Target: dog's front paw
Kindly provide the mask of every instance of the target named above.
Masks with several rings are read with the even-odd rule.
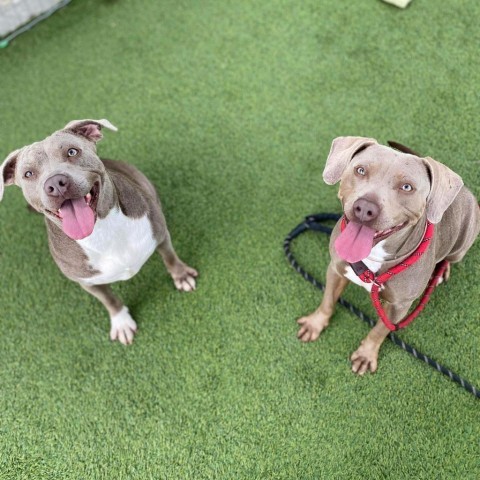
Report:
[[[112,341],[118,340],[120,342],[125,345],[130,345],[133,341],[134,335],[137,329],[136,323],[130,315],[127,307],[124,306],[118,313],[111,318],[111,324],[110,337]]]
[[[297,334],[297,338],[304,342],[311,342],[317,340],[323,330],[328,326],[329,322],[329,318],[324,314],[320,312],[316,311],[309,315],[301,318],[296,321],[301,327]]]
[[[182,265],[184,266],[177,272],[172,272],[172,278],[174,282],[175,286],[178,290],[187,292],[192,291],[196,289],[196,277],[198,277],[198,272],[194,269],[186,265]]]
[[[353,372],[359,375],[362,375],[369,371],[373,373],[377,370],[378,353],[379,349],[374,343],[368,340],[361,341],[360,347],[351,355],[352,369]]]

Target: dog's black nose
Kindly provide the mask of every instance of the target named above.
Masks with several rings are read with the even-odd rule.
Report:
[[[68,189],[70,185],[70,180],[67,176],[60,174],[56,174],[46,180],[44,184],[44,190],[47,195],[53,197],[57,197],[64,196]]]
[[[373,220],[377,218],[379,214],[380,209],[377,204],[363,198],[360,198],[354,202],[353,207],[354,214],[357,219],[362,222],[368,222]]]

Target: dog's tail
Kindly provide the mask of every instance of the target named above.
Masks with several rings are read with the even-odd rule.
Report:
[[[388,145],[393,148],[404,153],[405,153],[421,157],[421,155],[409,148],[397,142],[393,141],[387,141]]]

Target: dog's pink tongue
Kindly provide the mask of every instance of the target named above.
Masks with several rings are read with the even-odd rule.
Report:
[[[342,233],[337,238],[334,245],[337,253],[341,258],[350,263],[354,263],[365,259],[371,252],[373,245],[375,230],[360,224],[350,221]]]
[[[66,235],[75,240],[80,240],[90,235],[93,230],[95,222],[95,218],[93,210],[87,204],[83,198],[79,198],[77,199],[67,200],[61,205],[62,228]]]

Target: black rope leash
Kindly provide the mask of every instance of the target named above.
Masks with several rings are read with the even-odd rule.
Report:
[[[284,251],[287,258],[292,267],[307,281],[323,292],[325,289],[324,285],[317,280],[300,266],[290,249],[291,242],[296,238],[308,230],[324,233],[330,235],[333,229],[332,227],[322,224],[322,222],[337,221],[342,217],[338,214],[323,213],[307,216],[304,221],[292,230],[284,240]],[[393,343],[414,356],[416,358],[424,362],[450,378],[476,397],[480,399],[480,391],[467,381],[458,375],[431,358],[416,349],[402,340],[392,332],[387,336]],[[372,327],[375,327],[376,322],[356,307],[344,299],[340,297],[338,303]]]

